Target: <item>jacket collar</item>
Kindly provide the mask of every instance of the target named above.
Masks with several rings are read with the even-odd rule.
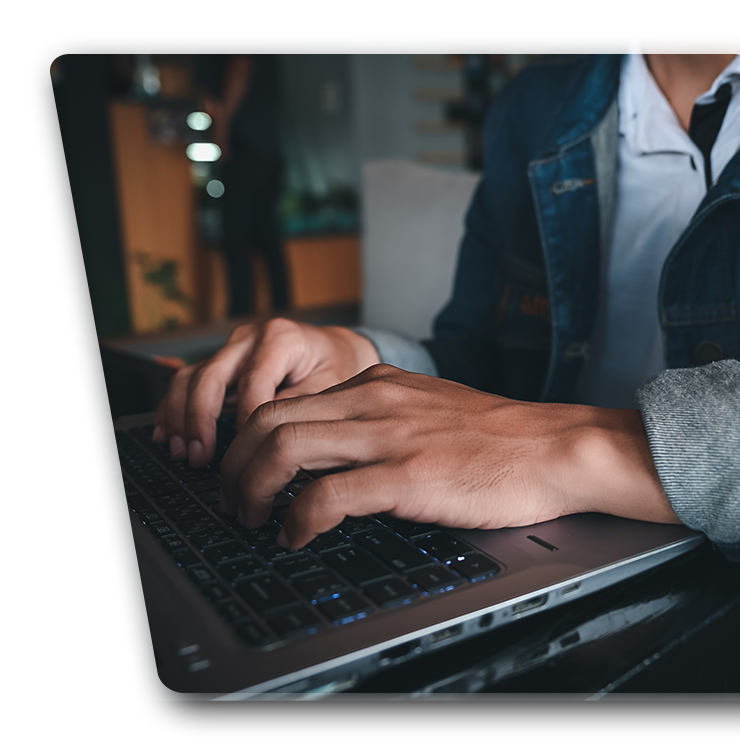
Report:
[[[622,55],[597,55],[588,61],[574,78],[567,91],[561,108],[553,123],[550,138],[555,149],[560,150],[568,148],[591,134],[593,130],[603,119],[615,99],[619,84]]]

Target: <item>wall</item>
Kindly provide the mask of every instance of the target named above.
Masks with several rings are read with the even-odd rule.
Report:
[[[434,126],[429,123],[442,123],[444,104],[441,100],[447,92],[459,91],[461,87],[461,74],[455,68],[443,68],[445,57],[429,55],[353,55],[350,59],[351,80],[353,92],[353,112],[357,166],[368,160],[395,158],[409,161],[424,162],[424,154],[431,152],[454,152],[463,150],[463,133],[459,130],[444,130],[444,126]],[[455,170],[463,170],[459,162],[447,166]],[[436,129],[441,133],[425,133]]]
[[[338,54],[334,55],[281,55],[286,109],[285,137],[289,161],[288,182],[291,187],[322,193],[334,182],[349,183],[359,190],[362,164],[368,160],[393,158],[420,163],[446,163],[445,168],[461,172],[464,168],[449,153],[463,150],[463,132],[444,125],[444,98],[462,88],[460,71],[447,65],[445,55]],[[428,153],[444,156],[428,158]]]

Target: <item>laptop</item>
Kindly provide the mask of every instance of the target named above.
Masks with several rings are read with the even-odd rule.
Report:
[[[207,468],[191,469],[187,462],[172,461],[167,446],[152,442],[153,414],[124,417],[114,424],[159,678],[175,692],[205,694],[216,700],[240,700],[344,691],[388,668],[593,593],[680,556],[703,542],[705,536],[678,525],[653,524],[597,514],[579,514],[531,526],[499,530],[460,530],[398,520],[386,514],[347,519],[297,552],[283,549],[274,541],[291,501],[311,482],[312,474],[301,473],[275,497],[271,520],[257,530],[248,530],[219,510],[219,464],[235,434],[234,414],[224,413],[217,423],[217,453]]]

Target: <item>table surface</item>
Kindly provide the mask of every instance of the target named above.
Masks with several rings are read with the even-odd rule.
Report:
[[[740,564],[730,563],[708,543],[682,558],[625,583],[467,641],[390,669],[334,698],[346,700],[511,699],[606,699],[727,700],[740,699],[740,635]],[[153,410],[165,389],[172,371],[155,363],[101,347],[32,331],[29,335],[29,431]],[[29,569],[29,698],[97,698],[95,686],[49,624],[47,607]]]

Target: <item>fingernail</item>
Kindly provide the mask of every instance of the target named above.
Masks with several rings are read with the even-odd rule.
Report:
[[[285,528],[281,529],[276,538],[276,543],[280,546],[286,549],[290,549],[287,536],[284,529]]]
[[[201,462],[205,452],[205,448],[200,441],[196,439],[197,440],[191,440],[188,446],[188,455],[191,466],[199,464]]]
[[[173,436],[170,440],[170,447],[171,457],[176,460],[184,460],[187,454],[185,442],[180,436]]]
[[[152,438],[155,443],[164,443],[166,440],[165,436],[164,431],[161,426],[157,425],[153,431]]]

